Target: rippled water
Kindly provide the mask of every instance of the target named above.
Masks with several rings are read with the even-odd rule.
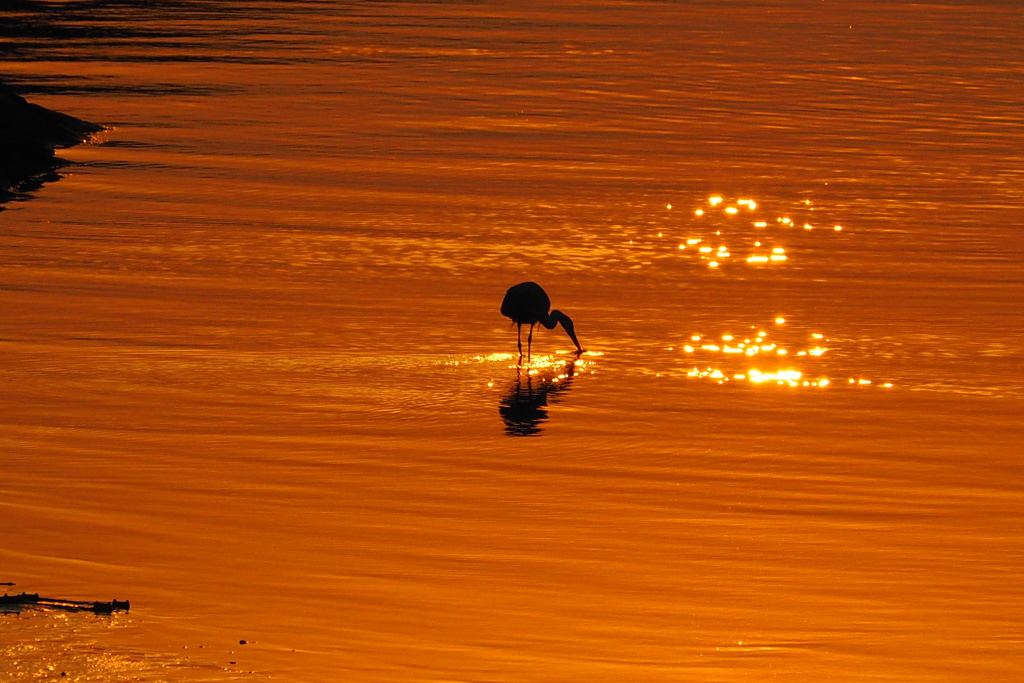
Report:
[[[1022,54],[1024,18],[1014,3],[926,4],[792,2],[684,3],[67,3],[10,11],[0,34],[3,77],[36,102],[110,127],[96,144],[67,150],[69,176],[0,214],[0,580],[20,590],[85,599],[131,598],[132,612],[111,617],[24,612],[0,620],[0,676],[15,680],[52,669],[72,680],[821,680],[1009,680],[1023,673],[1020,418],[1024,402]],[[536,279],[574,320],[587,354],[575,361],[561,332],[538,331],[530,364],[516,365],[515,332],[497,311],[506,287]]]

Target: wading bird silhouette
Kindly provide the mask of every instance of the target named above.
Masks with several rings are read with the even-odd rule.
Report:
[[[511,319],[517,326],[517,339],[521,362],[522,358],[521,327],[529,324],[527,359],[530,357],[534,324],[539,323],[548,329],[554,329],[559,323],[575,345],[577,355],[583,352],[575,333],[573,321],[565,314],[558,310],[554,310],[549,313],[550,299],[541,286],[533,282],[524,282],[508,288],[501,306],[501,314]]]

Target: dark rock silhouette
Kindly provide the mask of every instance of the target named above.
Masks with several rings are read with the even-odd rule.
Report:
[[[59,179],[56,170],[68,164],[54,155],[56,149],[69,147],[84,142],[89,136],[103,130],[101,126],[28,102],[0,80],[0,202],[5,202],[24,195],[45,183]]]

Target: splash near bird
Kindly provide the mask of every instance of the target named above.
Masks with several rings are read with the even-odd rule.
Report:
[[[538,322],[548,329],[554,329],[559,322],[575,346],[577,355],[583,352],[575,333],[571,318],[557,309],[549,313],[550,299],[541,286],[533,282],[524,282],[508,288],[501,306],[501,314],[511,319],[517,325],[518,349],[522,360],[521,327],[525,324],[529,324],[527,359],[531,353],[533,329]]]

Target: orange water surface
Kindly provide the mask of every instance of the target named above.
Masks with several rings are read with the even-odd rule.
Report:
[[[1006,681],[1024,678],[1024,410],[1024,15],[1014,2],[503,2],[61,2],[18,5],[0,29],[0,75],[33,102],[108,126],[92,144],[63,151],[66,177],[0,212],[0,578],[7,590],[83,600],[131,599],[131,611],[108,616],[29,609],[0,612],[0,680],[141,681]],[[526,279],[543,283],[556,307],[571,315],[587,353],[576,359],[562,331],[537,331],[530,361],[519,364],[514,330],[498,311],[506,287]]]

